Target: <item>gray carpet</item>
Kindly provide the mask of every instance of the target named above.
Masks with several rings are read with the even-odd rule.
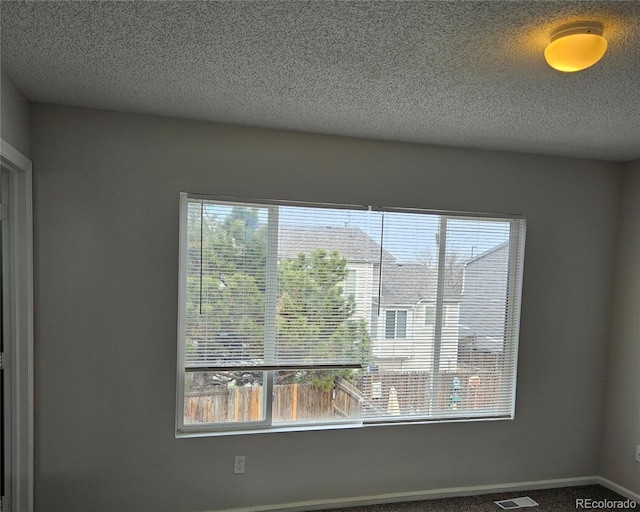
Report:
[[[498,506],[495,501],[528,496],[540,505],[535,507],[514,509],[523,512],[557,512],[586,510],[599,511],[640,510],[640,505],[626,507],[622,508],[616,506],[618,502],[624,502],[628,499],[599,485],[570,487],[542,490],[535,490],[475,496],[428,500],[335,509],[331,512],[455,512],[459,511],[480,512],[500,512],[504,510]]]

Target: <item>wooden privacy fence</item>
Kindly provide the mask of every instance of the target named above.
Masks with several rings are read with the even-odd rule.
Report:
[[[469,409],[474,410],[494,408],[498,405],[502,382],[500,374],[496,372],[476,372],[462,371],[440,372],[431,379],[431,372],[380,372],[370,373],[362,377],[357,385],[361,392],[365,406],[364,417],[383,415],[412,415],[427,414],[429,410]]]
[[[225,386],[217,386],[210,390],[201,392],[187,393],[185,397],[185,422],[192,423],[213,422],[256,421],[263,416],[262,386],[246,386],[229,389]]]
[[[332,391],[325,391],[310,384],[294,384],[285,385],[274,385],[274,391],[273,414],[274,421],[307,421],[325,418],[329,419],[333,417]]]
[[[209,391],[187,393],[185,399],[185,423],[218,422],[259,421],[263,418],[263,386],[248,386],[236,387],[229,389],[225,386],[220,386]],[[315,420],[322,418],[332,418],[334,414],[334,405],[332,397],[332,391],[324,391],[310,384],[274,385],[273,417],[275,422]]]
[[[420,415],[432,410],[493,408],[497,406],[502,383],[500,374],[495,372],[442,372],[432,379],[430,372],[378,372],[366,374],[355,382],[339,379],[332,390],[325,391],[310,384],[274,385],[273,419],[278,422],[326,420],[341,418],[355,418],[392,415]],[[257,421],[263,419],[263,386],[243,386],[230,388],[219,386],[207,391],[186,393],[184,411],[186,423]],[[431,401],[431,396],[435,393],[436,399]]]

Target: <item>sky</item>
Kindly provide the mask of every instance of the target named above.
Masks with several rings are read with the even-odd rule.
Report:
[[[355,209],[279,206],[279,225],[287,227],[342,227],[359,228],[379,244],[382,237],[384,248],[388,251],[401,263],[421,262],[428,257],[433,261],[437,261],[438,253],[438,237],[441,215],[433,213],[411,212],[384,212],[362,209]],[[509,238],[510,219],[472,219],[465,217],[447,215],[447,253],[455,252],[464,261],[483,253],[501,244]],[[213,210],[220,219],[229,213],[233,207],[209,204],[207,211]],[[268,207],[258,209],[259,222],[266,224],[268,219]]]
[[[437,261],[438,249],[437,239],[440,228],[441,215],[432,213],[390,212],[317,208],[300,208],[280,207],[280,224],[288,227],[323,226],[359,228],[372,238],[376,243],[380,243],[382,231],[384,248],[396,257],[399,262],[407,263],[421,261],[428,256]],[[454,251],[465,260],[491,249],[507,240],[509,236],[509,219],[499,220],[481,220],[447,217],[447,253]]]

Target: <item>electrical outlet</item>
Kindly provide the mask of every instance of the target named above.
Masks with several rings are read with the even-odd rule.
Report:
[[[241,474],[245,473],[245,456],[235,456],[234,461],[234,473],[237,474]]]
[[[636,451],[635,460],[638,462],[640,462],[640,444],[638,445],[636,445]]]

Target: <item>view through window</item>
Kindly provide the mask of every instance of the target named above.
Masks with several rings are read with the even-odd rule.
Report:
[[[513,414],[520,289],[524,241],[523,218],[462,214],[278,204],[251,204],[190,197],[182,194],[178,423],[179,432],[253,430],[327,424],[423,421],[457,418],[510,418]]]

